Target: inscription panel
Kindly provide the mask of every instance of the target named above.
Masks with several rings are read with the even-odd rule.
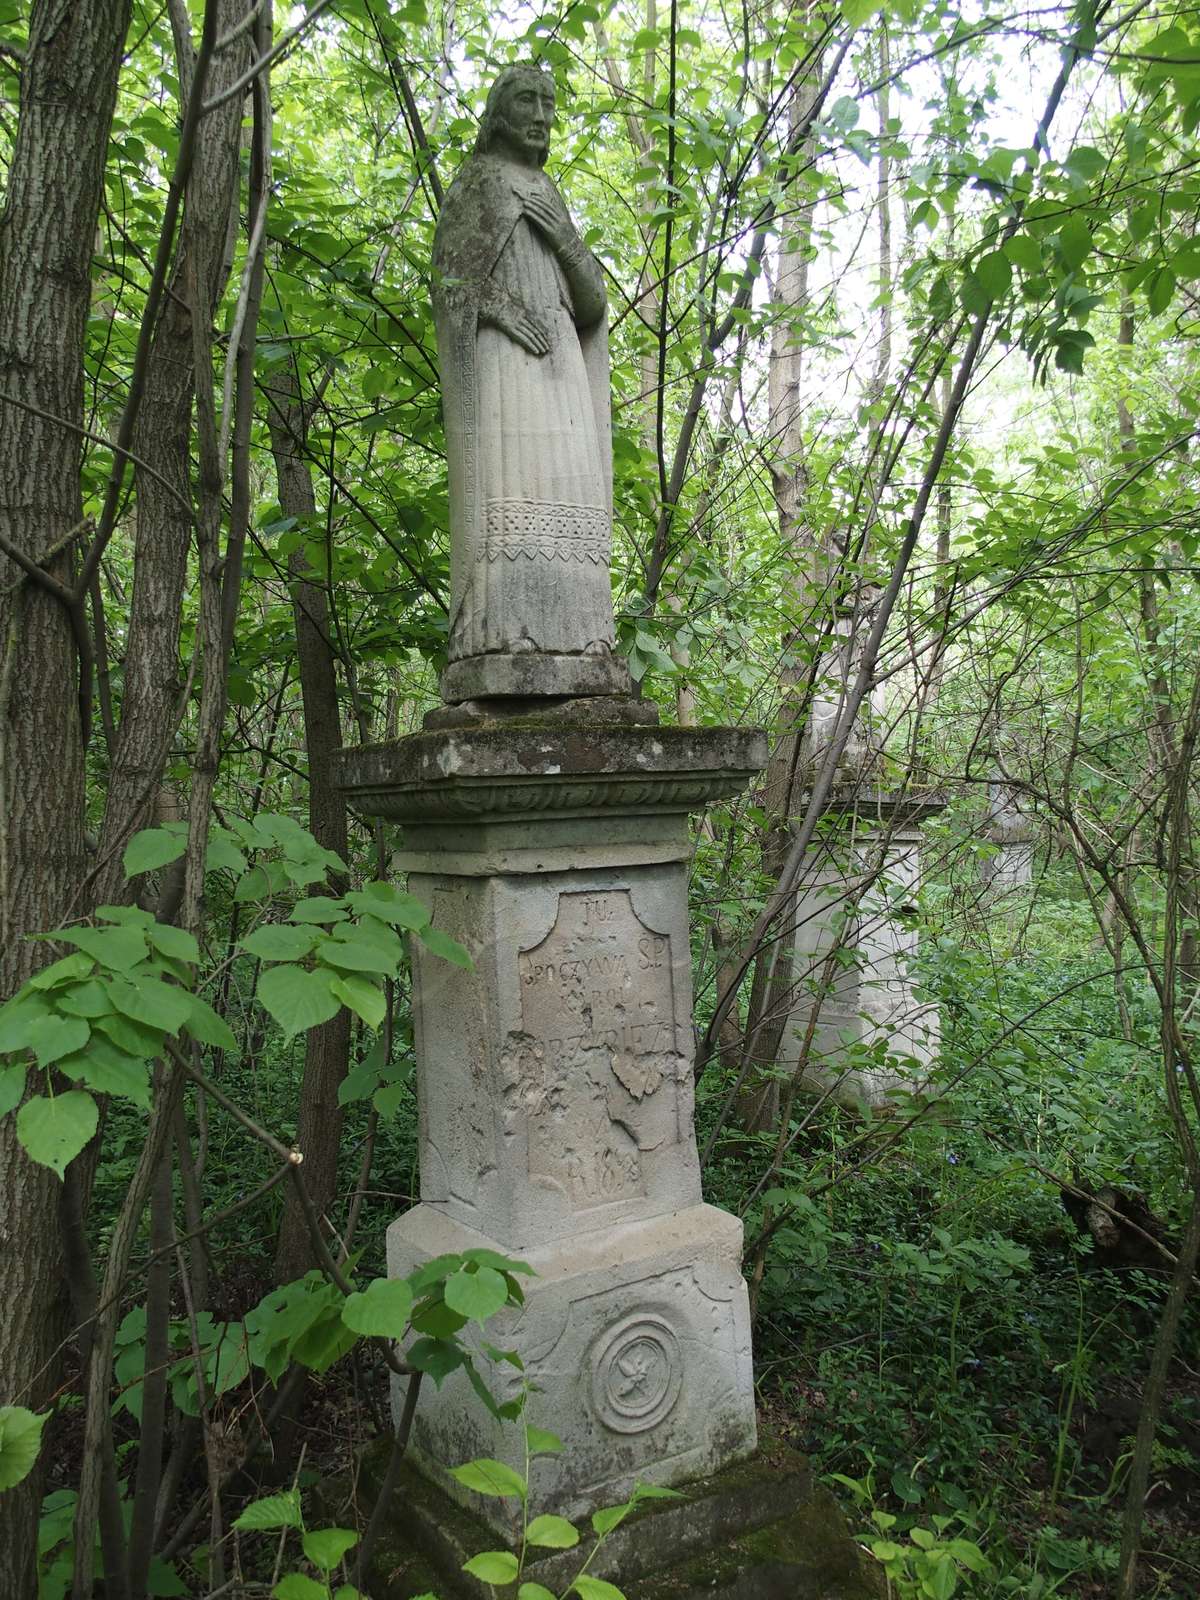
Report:
[[[675,1007],[669,936],[648,928],[635,913],[628,890],[561,893],[554,927],[538,945],[518,954],[522,1032],[509,1038],[502,1063],[508,1109],[526,1120],[530,1177],[561,1188],[577,1210],[645,1194],[642,1152],[663,1145],[674,1135],[673,1118],[659,1109],[665,1098],[674,1102],[680,1061],[675,1048]]]

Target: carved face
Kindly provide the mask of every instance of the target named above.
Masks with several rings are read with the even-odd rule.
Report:
[[[516,77],[505,87],[496,131],[502,141],[518,159],[532,165],[543,165],[548,154],[550,133],[555,117],[555,97],[552,82],[542,73],[528,72]]]

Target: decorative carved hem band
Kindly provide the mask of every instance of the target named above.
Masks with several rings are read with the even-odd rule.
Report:
[[[611,533],[608,513],[605,508],[588,505],[540,502],[526,499],[489,500],[486,507],[485,556],[490,563],[503,558],[554,559],[609,565],[611,558]]]

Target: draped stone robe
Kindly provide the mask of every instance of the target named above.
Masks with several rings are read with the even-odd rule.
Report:
[[[552,656],[609,655],[614,642],[611,584],[611,433],[606,318],[580,328],[567,275],[537,228],[522,212],[520,196],[539,186],[556,194],[546,174],[499,155],[473,154],[446,195],[435,238],[433,291],[448,447],[451,533],[451,609],[448,661],[539,652]],[[513,313],[522,306],[534,314],[551,336],[551,349],[539,358],[488,321],[490,310]],[[580,245],[581,269],[593,273],[602,298],[599,266]]]

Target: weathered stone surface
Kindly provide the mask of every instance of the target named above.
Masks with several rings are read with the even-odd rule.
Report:
[[[621,694],[591,697],[570,696],[565,698],[497,697],[470,700],[437,708],[427,713],[423,720],[424,730],[431,731],[453,728],[470,728],[511,724],[514,720],[525,722],[535,719],[541,725],[568,724],[574,727],[601,726],[658,725],[660,718],[659,707],[652,701]]]
[[[530,1383],[525,1418],[563,1438],[562,1455],[539,1457],[532,1463],[531,1498],[542,1509],[577,1518],[627,1497],[637,1480],[671,1485],[751,1455],[756,1443],[747,1293],[740,1269],[742,1224],[723,1212],[698,1204],[658,1218],[614,1223],[519,1252],[538,1274],[525,1283],[526,1303],[519,1313],[503,1313],[488,1324],[488,1343],[521,1353],[524,1374],[479,1352],[477,1366],[495,1396],[509,1400]],[[410,1445],[419,1468],[507,1536],[520,1526],[516,1503],[469,1495],[444,1468],[484,1455],[525,1468],[521,1430],[489,1416],[459,1371],[421,1401]],[[389,1272],[404,1275],[437,1255],[482,1247],[505,1250],[504,1241],[452,1222],[443,1209],[422,1205],[393,1223],[388,1235]]]
[[[433,299],[444,396],[451,526],[451,610],[447,668],[441,686],[445,701],[491,696],[591,695],[629,692],[629,673],[613,649],[615,640],[610,576],[612,487],[609,373],[604,274],[578,235],[557,188],[543,172],[555,113],[554,80],[534,66],[508,68],[494,83],[475,150],[460,169],[440,211],[434,246]]]
[[[577,655],[531,651],[519,654],[478,655],[447,664],[438,685],[444,700],[451,703],[471,701],[486,697],[532,698],[541,695],[552,697],[614,696],[627,695],[631,686],[628,669],[622,657],[609,653]],[[553,601],[546,608],[553,613]]]
[[[682,1500],[647,1502],[603,1542],[588,1571],[623,1587],[630,1600],[691,1600],[715,1595],[729,1600],[877,1600],[884,1590],[876,1567],[852,1541],[834,1499],[813,1483],[804,1459],[769,1438],[753,1459],[680,1486]],[[451,1501],[411,1466],[405,1467],[375,1568],[378,1600],[411,1600],[431,1589],[451,1600],[489,1600],[489,1589],[462,1572],[464,1561],[496,1543],[494,1531],[463,1507]],[[587,1542],[568,1552],[531,1551],[525,1576],[559,1594],[581,1566]],[[376,1445],[363,1458],[360,1484],[369,1494],[381,1475],[386,1450]],[[534,1502],[530,1511],[537,1515],[544,1507]]]
[[[885,1107],[894,1089],[921,1090],[938,1055],[941,1022],[936,1006],[918,998],[909,964],[917,955],[917,932],[894,912],[894,899],[900,891],[914,904],[920,887],[921,822],[945,809],[942,796],[912,797],[870,793],[834,800],[829,815],[853,819],[853,834],[832,833],[813,847],[800,884],[794,916],[794,959],[795,1003],[779,1047],[779,1063],[815,1090],[829,1093],[841,1103]],[[850,1059],[882,1045],[893,1060],[865,1066]],[[837,944],[856,958],[827,969],[827,956]]]
[[[455,968],[414,944],[414,1023],[419,1075],[421,1198],[515,1251],[636,1216],[662,1215],[695,1204],[701,1196],[693,1129],[691,981],[684,864],[479,878],[413,875],[409,885],[433,910],[435,924],[465,944],[475,960],[471,972]]]
[[[533,718],[492,726],[427,732],[389,743],[344,750],[340,755],[338,781],[357,810],[409,824],[467,817],[583,815],[618,810],[636,814],[666,812],[683,816],[714,799],[738,792],[766,760],[766,737],[762,730],[631,726],[624,724],[590,726],[560,725]]]

